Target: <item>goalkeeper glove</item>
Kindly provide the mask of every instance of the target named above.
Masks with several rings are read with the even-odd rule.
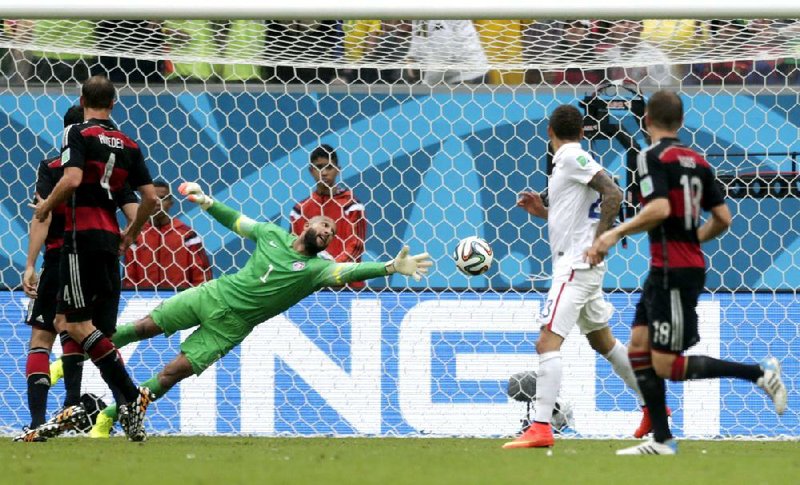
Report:
[[[428,253],[422,253],[417,255],[409,256],[409,250],[408,246],[404,246],[393,260],[385,264],[388,274],[392,274],[396,272],[408,276],[412,276],[415,281],[420,281],[423,275],[427,273],[429,268],[434,264],[430,260]]]
[[[185,182],[180,185],[178,190],[180,194],[186,196],[189,201],[198,204],[203,210],[207,210],[214,202],[212,198],[204,193],[198,184],[194,182]]]

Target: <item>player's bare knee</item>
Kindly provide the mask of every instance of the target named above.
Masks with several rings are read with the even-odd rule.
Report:
[[[613,349],[617,339],[615,338],[608,327],[606,327],[601,329],[591,332],[586,336],[591,348],[602,355],[609,353]]]
[[[70,337],[74,340],[79,343],[83,342],[95,329],[90,320],[76,323],[68,322],[64,324],[64,325]]]
[[[628,349],[629,353],[633,353],[646,352],[650,350],[649,341],[649,334],[646,326],[637,326],[633,328],[631,335],[631,339],[628,345]]]
[[[57,332],[61,333],[62,332],[68,332],[68,328],[65,315],[60,314],[56,314],[54,321],[54,326]]]
[[[653,368],[658,377],[665,379],[670,379],[672,372],[672,366],[676,356],[672,354],[668,354],[657,352],[652,352],[651,356]]]
[[[563,338],[544,327],[542,327],[539,337],[536,343],[536,350],[538,354],[542,354],[548,352],[560,350],[561,345],[563,341]]]
[[[32,327],[31,336],[29,346],[31,348],[41,348],[52,349],[53,344],[55,340],[56,334],[48,330]]]

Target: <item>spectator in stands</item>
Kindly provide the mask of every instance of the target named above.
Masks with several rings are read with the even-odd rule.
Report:
[[[686,84],[702,84],[707,85],[730,84],[743,84],[748,75],[754,70],[753,60],[745,59],[740,60],[708,63],[701,63],[692,65],[689,76],[686,80]],[[711,20],[710,25],[711,39],[703,48],[702,55],[709,57],[717,57],[721,55],[728,55],[732,52],[742,52],[743,58],[746,47],[743,43],[749,36],[745,24],[736,20]]]
[[[265,27],[264,22],[252,20],[166,20],[164,26],[170,30],[184,33],[186,38],[172,38],[168,40],[170,55],[204,58],[216,57],[257,59],[263,54]],[[208,62],[172,62],[172,71],[167,75],[172,79],[178,79],[182,81],[197,82],[247,81],[261,78],[261,66],[246,64],[215,64]]]
[[[17,49],[10,48],[8,49],[0,49],[0,71],[5,79],[4,83],[13,84],[21,84],[29,77],[32,67],[25,51]],[[15,41],[23,41],[29,35],[32,30],[32,21],[28,20],[4,19],[2,22],[2,33],[5,37],[13,39]]]
[[[750,21],[734,20],[714,20],[710,22],[712,37],[707,50],[703,54],[709,57],[719,57],[719,53],[739,55],[740,60],[723,62],[697,64],[692,66],[692,77],[690,81],[695,84],[734,84],[775,85],[790,84],[798,80],[795,59],[784,59],[779,56],[785,44],[800,35],[800,26],[791,20],[755,19]]]
[[[423,20],[412,22],[412,33],[409,51],[409,60],[424,65],[467,65],[465,70],[456,69],[444,70],[424,68],[418,73],[412,70],[409,74],[412,81],[417,78],[429,85],[435,85],[443,82],[449,84],[466,83],[473,84],[483,82],[488,69],[488,61],[473,23],[469,20]]]
[[[667,54],[657,46],[641,38],[643,26],[642,22],[638,20],[618,20],[611,23],[608,33],[608,38],[610,45],[606,47],[603,54],[607,62],[619,66],[610,68],[607,76],[609,80],[619,80],[633,82],[643,86],[653,86],[664,87],[674,84],[676,80],[672,73]]]
[[[213,278],[208,257],[203,247],[201,238],[187,225],[178,219],[170,216],[169,212],[175,202],[165,181],[155,181],[154,185],[160,204],[160,208],[145,225],[136,241],[125,253],[125,277],[123,281],[123,288],[179,290],[195,286]]]
[[[781,23],[773,19],[754,19],[749,21],[745,32],[746,36],[745,42],[759,55],[754,57],[761,57],[765,54],[769,54],[770,59],[761,59],[753,61],[753,68],[744,81],[748,84],[765,85],[785,84],[785,76],[777,67],[784,62],[782,58],[777,57],[781,42],[776,27]]]
[[[328,246],[326,252],[336,262],[360,262],[363,253],[367,227],[364,207],[350,190],[338,186],[337,181],[340,171],[339,157],[330,145],[322,144],[311,153],[309,170],[316,184],[315,191],[307,198],[295,205],[290,214],[291,229],[293,234],[298,235],[302,233],[307,222],[315,216],[326,215],[336,222],[336,232],[335,237]],[[357,282],[347,285],[352,288],[364,288],[364,282]]]
[[[539,50],[539,56],[546,55],[549,62],[576,66],[557,71],[543,72],[543,81],[552,84],[597,84],[602,83],[605,73],[602,69],[585,69],[579,66],[597,61],[597,42],[591,31],[591,22],[587,20],[574,20],[567,22],[551,22],[547,24],[547,33],[552,43],[550,48],[543,52]]]
[[[309,21],[298,20],[286,21],[267,20],[266,25],[266,44],[264,56],[269,59],[278,60],[282,59],[295,61],[302,58],[309,63],[317,63],[321,60],[338,60],[342,55],[342,22],[337,20]],[[301,68],[280,65],[263,70],[266,82],[297,84],[322,83],[328,84],[337,77],[336,69],[330,68]]]
[[[23,51],[11,49],[12,62],[11,82],[23,82],[28,81],[46,83],[81,83],[89,77],[91,56],[79,54],[35,51]],[[5,20],[4,27],[8,35],[23,43],[33,42],[42,45],[58,43],[67,46],[81,47],[94,44],[94,23],[87,20],[62,20],[39,19],[37,20]]]
[[[411,22],[404,20],[355,20],[344,22],[344,28],[345,34],[344,39],[345,55],[348,60],[355,62],[399,62],[406,58],[409,48],[411,37]],[[339,75],[349,82],[361,82],[369,84],[378,82],[390,84],[396,83],[402,79],[402,69],[394,69],[362,68],[357,70],[346,70],[340,71]]]
[[[135,54],[151,56],[164,53],[165,42],[167,38],[189,40],[185,33],[175,30],[165,29],[162,22],[147,20],[102,20],[97,23],[95,31],[98,49],[113,52],[126,52]],[[164,73],[165,63],[161,61],[111,56],[100,56],[97,63],[92,68],[92,75],[102,74],[109,78],[113,83],[130,84],[143,84],[163,82],[165,78]]]
[[[544,61],[552,58],[557,46],[561,40],[561,36],[557,34],[557,28],[561,23],[560,21],[550,20],[531,20],[523,23],[521,34],[523,60],[527,64],[538,64]],[[524,76],[524,82],[527,84],[541,84],[544,80],[544,75],[542,69],[526,69]]]

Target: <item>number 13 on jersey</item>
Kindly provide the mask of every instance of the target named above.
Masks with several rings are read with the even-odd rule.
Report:
[[[699,225],[700,213],[700,206],[703,195],[703,184],[701,179],[696,176],[690,176],[685,174],[680,177],[680,183],[683,189],[684,213],[684,224],[686,230],[691,230],[695,228]]]

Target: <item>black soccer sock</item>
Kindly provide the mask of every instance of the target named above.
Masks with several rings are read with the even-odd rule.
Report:
[[[763,371],[759,365],[753,364],[743,364],[735,362],[721,360],[706,356],[690,356],[686,357],[686,379],[704,379],[724,377],[733,377],[748,380],[754,383],[763,375]]]
[[[98,330],[94,330],[82,343],[83,348],[100,371],[102,377],[114,394],[119,405],[135,401],[139,395],[138,389],[133,383],[111,340],[106,337]]]
[[[666,388],[664,379],[657,376],[653,368],[646,368],[634,370],[636,376],[638,385],[649,412],[653,428],[654,438],[656,442],[663,443],[672,438],[669,426],[666,405]]]
[[[66,407],[80,404],[80,396],[84,356],[83,350],[79,344],[69,336],[67,332],[61,332],[60,337],[63,351],[62,360],[64,376],[64,384],[66,392],[64,403],[64,407]]]
[[[27,387],[28,405],[31,417],[31,428],[35,428],[44,423],[46,413],[48,393],[50,388],[49,363],[49,350],[41,347],[34,347],[29,350],[26,365]]]
[[[64,407],[80,404],[80,400],[82,377],[84,358],[82,354],[78,355],[66,355],[62,356],[62,360],[64,371],[64,384],[66,393],[64,403]]]

